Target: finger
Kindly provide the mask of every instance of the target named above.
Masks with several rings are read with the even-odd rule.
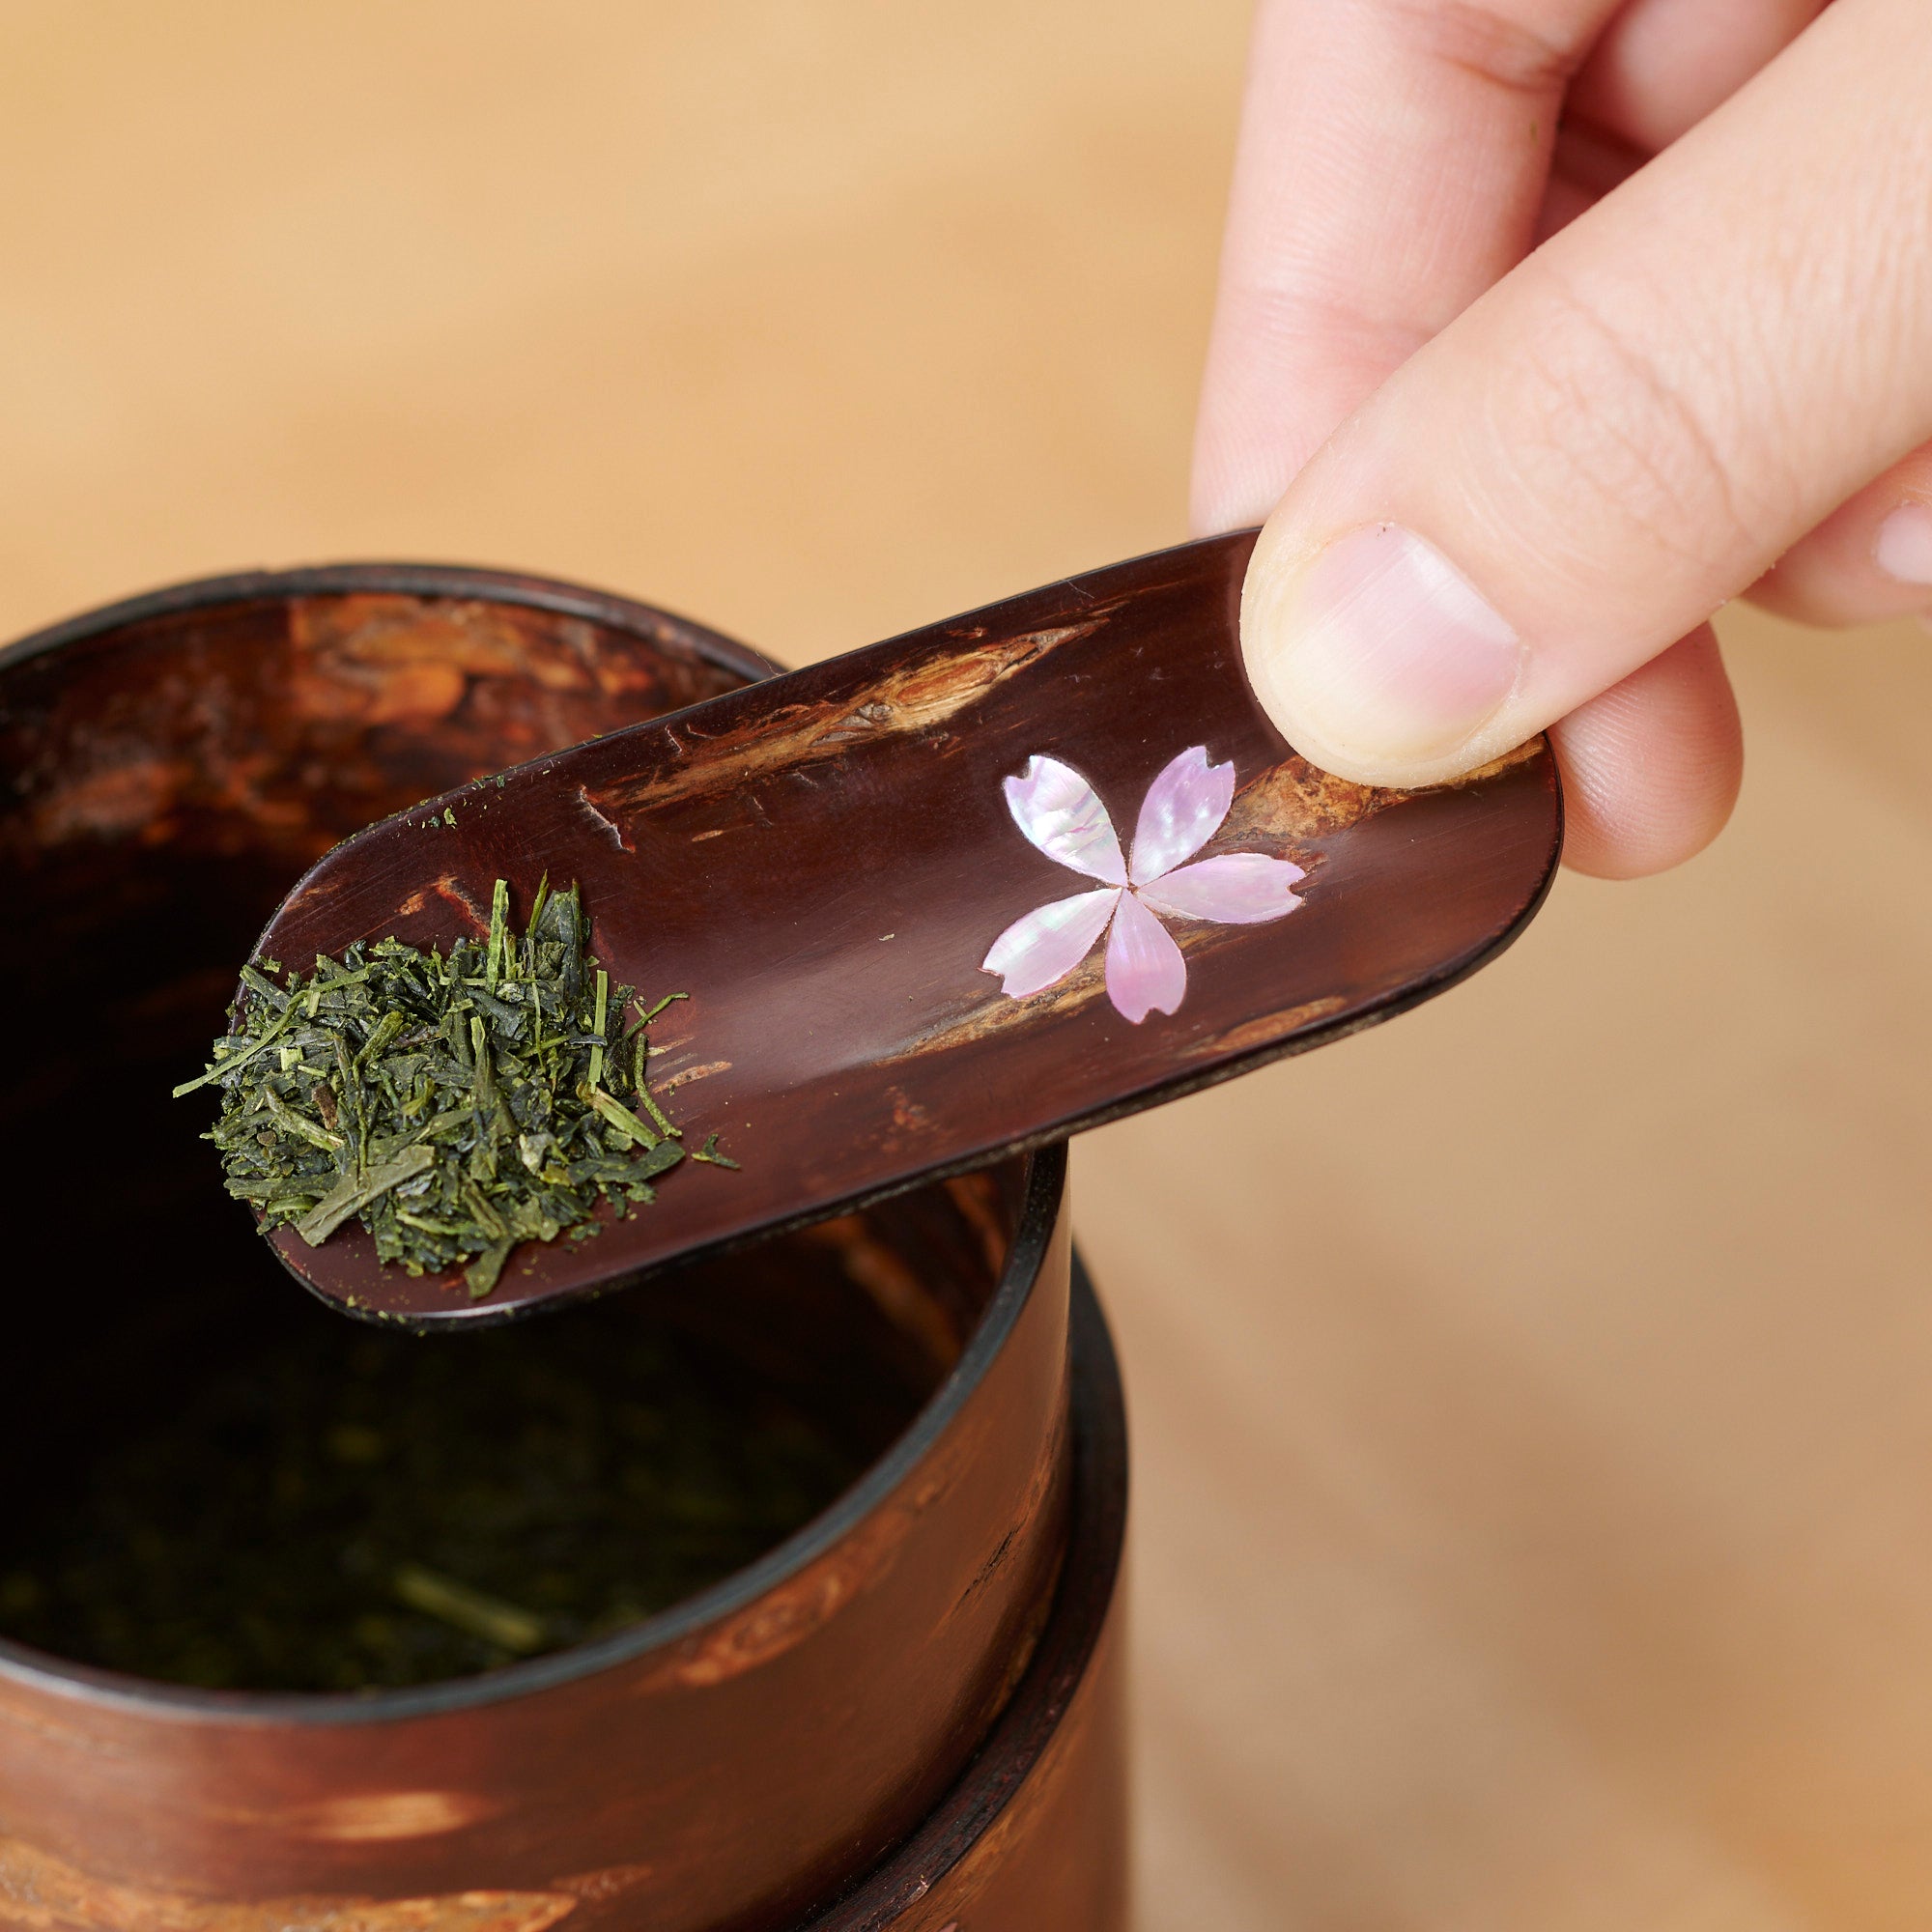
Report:
[[[1533,238],[1539,246],[1633,176],[1651,156],[1621,138],[1578,117],[1567,116],[1557,130],[1545,195]]]
[[[1569,89],[1551,157],[1549,178],[1534,239],[1540,243],[1574,219],[1723,102],[1789,44],[1821,11],[1827,0],[1630,0],[1599,37]]]
[[[1570,89],[1567,113],[1646,156],[1657,154],[1716,109],[1778,54],[1822,12],[1827,0],[1631,0],[1602,33]]]
[[[1301,471],[1257,545],[1243,602],[1245,658],[1258,694],[1290,740],[1318,763],[1365,782],[1425,783],[1485,762],[1624,678],[1751,582],[1804,531],[1932,433],[1932,118],[1923,111],[1923,75],[1932,66],[1932,12],[1918,0],[1841,0],[1748,88],[1551,242],[1401,368]]]
[[[1743,739],[1735,698],[1713,632],[1705,625],[1552,725],[1550,734],[1564,781],[1566,866],[1606,878],[1633,878],[1667,869],[1695,855],[1720,832],[1735,805],[1743,772]]]
[[[1924,445],[1845,503],[1785,554],[1749,593],[1753,601],[1807,623],[1849,626],[1932,610],[1932,445]]]
[[[1197,428],[1193,513],[1199,529],[1227,528],[1264,516],[1301,463],[1383,377],[1516,263],[1530,243],[1564,86],[1618,0],[1261,0],[1256,21],[1216,307]]]

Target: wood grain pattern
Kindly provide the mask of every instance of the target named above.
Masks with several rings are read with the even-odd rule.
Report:
[[[1128,1888],[1124,1667],[1118,1578],[1125,1530],[1124,1413],[1111,1342],[1090,1286],[1076,1261],[1070,1309],[1071,1507],[1062,1583],[1032,1649],[977,1760],[912,1833],[823,1911],[795,1922],[795,1932],[933,1932],[985,1921],[1007,1932],[1126,1932]],[[468,1888],[436,1895],[369,1898],[331,1891],[237,1900],[99,1875],[98,1860],[118,1868],[125,1862],[104,1846],[81,1851],[93,1870],[19,1839],[0,1836],[0,1932],[545,1932],[568,1919],[572,1932],[644,1932],[667,1924],[663,1867],[638,1860],[601,1865],[519,1892]],[[399,1841],[461,1828],[462,1819],[422,1793],[412,1806],[391,1800],[387,1821],[378,1801],[355,1797],[307,1807],[313,1837]]]
[[[0,1927],[6,1932],[249,1932],[298,1921],[329,1932],[536,1932],[566,1918],[585,1932],[776,1932],[849,1887],[931,1817],[976,1757],[999,1797],[952,1827],[962,1858],[1003,1817],[1020,1839],[1068,1815],[1103,1823],[1068,1879],[1097,1932],[1116,1932],[1120,1873],[1118,1682],[1101,1672],[1068,1718],[1113,1597],[1125,1476],[1117,1384],[1091,1308],[1086,1380],[1069,1372],[1070,1241],[1057,1149],[919,1190],[666,1288],[680,1320],[749,1361],[846,1364],[839,1412],[863,1408],[895,1375],[930,1399],[908,1428],[896,1413],[866,1476],[796,1536],[711,1589],[595,1643],[471,1679],[371,1696],[260,1697],[141,1685],[0,1641]],[[0,1160],[43,1211],[10,1242],[14,1376],[0,1421],[9,1465],[88,1453],[100,1411],[165,1417],[169,1394],[247,1320],[231,1304],[196,1326],[209,1288],[273,1295],[277,1276],[196,1153],[192,1121],[165,1118],[168,1058],[195,1051],[227,996],[224,961],[333,824],[453,766],[487,769],[532,737],[619,725],[694,684],[734,685],[763,668],[753,655],[659,612],[528,580],[376,566],[169,594],[0,653],[0,736],[16,781],[0,800],[0,889],[38,944],[0,955],[5,1002],[79,998],[99,1021],[84,1037],[35,1035],[0,1076]],[[117,1210],[139,1202],[140,1251],[71,1242],[93,1177],[62,1156],[66,1128],[107,1088],[130,1147],[116,1182]],[[833,1325],[808,1286],[829,1266],[861,1295]],[[1078,1483],[1115,1529],[1069,1547]],[[1084,1388],[1106,1435],[1077,1450],[1071,1389]],[[1034,1714],[1008,1755],[982,1747],[1008,1708]],[[398,708],[383,699],[391,667],[438,704]],[[1065,1679],[1044,1701],[1025,1689],[1036,1653]],[[220,1236],[240,1236],[245,1264],[230,1276]],[[1033,1779],[1043,1752],[1072,1768]],[[890,1340],[861,1334],[875,1309]]]
[[[741,1173],[680,1172],[648,1212],[610,1222],[597,1241],[525,1248],[485,1303],[470,1299],[458,1274],[415,1277],[381,1264],[359,1227],[312,1249],[289,1227],[271,1236],[284,1264],[338,1306],[419,1323],[490,1321],[632,1280],[671,1260],[853,1206],[1211,1083],[1399,1012],[1456,982],[1509,943],[1538,906],[1556,864],[1562,820],[1553,759],[1539,742],[1455,785],[1384,793],[1324,778],[1296,756],[1259,710],[1240,669],[1235,611],[1251,536],[1236,534],[1110,566],[576,748],[425,804],[346,841],[302,879],[261,936],[265,956],[296,962],[393,934],[419,946],[484,934],[497,876],[526,905],[543,876],[581,885],[601,964],[646,998],[688,992],[652,1061],[663,1078],[704,1076],[680,1108],[694,1136],[721,1127]],[[1201,854],[1256,849],[1305,868],[1298,912],[1266,925],[1179,922],[1179,946],[1194,962],[1179,1010],[1135,1026],[1101,998],[1098,955],[1042,993],[1009,1000],[980,962],[1015,918],[1085,882],[1028,844],[1013,825],[1002,785],[1041,753],[1089,778],[1125,829],[1156,773],[1189,745],[1235,768],[1236,805]]]
[[[1131,1879],[1126,1833],[1129,1809],[1123,1600],[1114,1587],[1126,1534],[1126,1491],[1115,1478],[1127,1460],[1125,1420],[1110,1336],[1077,1257],[1069,1326],[1075,1468],[1066,1571],[1050,1624],[982,1755],[928,1819],[853,1890],[800,1932],[961,1932],[979,1924],[1004,1932],[1127,1932]]]
[[[1932,651],[1915,624],[1833,639],[1732,609],[1719,619],[1745,710],[1750,770],[1734,827],[1683,876],[1633,887],[1562,879],[1532,932],[1499,966],[1407,1020],[1078,1144],[1078,1215],[1126,1361],[1137,1450],[1134,1670],[1143,1918],[1151,1932],[1920,1931],[1932,1909],[1932,1546],[1927,1543],[1932,1010],[1924,1001],[1932,867]],[[0,636],[157,582],[270,559],[391,554],[494,558],[653,597],[802,662],[1184,533],[1185,472],[1251,10],[1248,0],[979,0],[971,7],[592,0],[538,13],[513,0],[336,0],[326,10],[71,0],[0,12],[0,253],[9,274],[0,319]]]
[[[62,1860],[15,1840],[0,1838],[0,1924],[9,1932],[283,1932],[294,1923],[310,1932],[545,1932],[574,1911],[579,1901],[568,1892],[522,1893],[469,1891],[437,1897],[382,1900],[337,1896],[283,1897],[235,1904],[96,1878]]]

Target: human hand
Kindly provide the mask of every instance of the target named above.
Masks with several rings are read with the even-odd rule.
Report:
[[[1707,618],[1739,593],[1815,622],[1862,622],[1932,606],[1932,0],[1261,0],[1196,450],[1194,516],[1204,530],[1267,518],[1243,593],[1243,652],[1260,699],[1294,746],[1321,766],[1365,782],[1421,784],[1472,768],[1549,726],[1566,781],[1569,864],[1597,874],[1634,877],[1690,857],[1723,826],[1742,776],[1738,716]]]

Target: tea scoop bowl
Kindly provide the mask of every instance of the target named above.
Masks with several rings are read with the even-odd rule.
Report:
[[[651,1029],[650,1091],[694,1149],[715,1132],[736,1170],[685,1161],[643,1206],[586,1239],[524,1244],[486,1298],[472,1299],[460,1273],[414,1276],[379,1261],[370,1236],[353,1221],[313,1248],[286,1224],[267,1237],[297,1277],[345,1313],[419,1327],[499,1321],[628,1285],[663,1267],[825,1217],[1169,1100],[1386,1019],[1452,985],[1504,950],[1541,904],[1561,853],[1561,799],[1553,755],[1541,738],[1457,782],[1411,792],[1366,787],[1321,773],[1297,755],[1260,710],[1241,668],[1236,617],[1252,531],[1184,545],[1056,583],[580,745],[439,797],[345,840],[301,878],[262,933],[258,955],[294,964],[390,935],[423,948],[487,935],[497,879],[526,907],[542,879],[579,885],[599,963],[649,1001],[685,993]]]

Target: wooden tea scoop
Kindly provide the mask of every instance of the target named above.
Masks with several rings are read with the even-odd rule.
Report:
[[[382,822],[333,849],[298,884],[262,935],[260,954],[294,966],[390,933],[423,947],[487,932],[497,878],[526,907],[540,879],[580,882],[595,953],[613,980],[690,996],[653,1026],[648,1083],[694,1148],[716,1130],[738,1171],[686,1162],[661,1182],[656,1200],[586,1239],[520,1246],[487,1299],[472,1300],[462,1282],[383,1266],[356,1222],[312,1249],[287,1225],[269,1236],[286,1264],[324,1298],[354,1313],[423,1324],[487,1321],[625,1284],[667,1264],[827,1215],[1168,1100],[1388,1017],[1451,985],[1506,947],[1539,906],[1560,854],[1561,810],[1554,760],[1540,739],[1462,782],[1413,793],[1372,789],[1326,776],[1296,756],[1255,704],[1237,654],[1237,601],[1252,532],[1187,545],[1071,579],[548,756]]]

